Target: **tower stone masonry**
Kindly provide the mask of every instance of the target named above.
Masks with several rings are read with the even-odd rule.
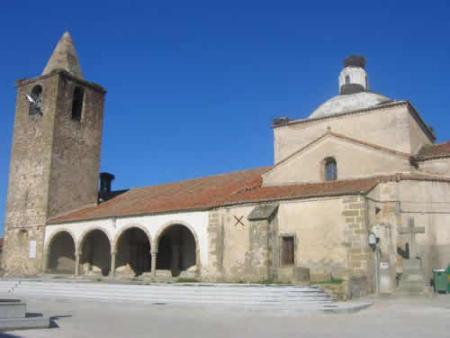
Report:
[[[97,184],[103,117],[103,107],[105,91],[101,86],[84,80],[76,52],[70,35],[66,32],[58,43],[41,76],[32,79],[18,80],[17,85],[16,109],[11,156],[5,227],[4,254],[2,264],[4,270],[13,275],[33,275],[41,271],[45,258],[43,252],[43,241],[47,219],[58,214],[97,203]]]

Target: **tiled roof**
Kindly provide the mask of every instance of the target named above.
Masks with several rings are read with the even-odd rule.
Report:
[[[438,158],[446,157],[450,157],[450,141],[447,142],[439,144],[427,145],[422,147],[417,156],[417,160],[422,160]]]
[[[177,182],[169,184],[133,189],[97,206],[87,207],[49,220],[48,224],[53,224],[106,218],[176,212],[181,211],[207,210],[217,207],[234,205],[246,203],[262,202],[355,194],[366,193],[373,189],[378,183],[395,180],[429,180],[450,181],[450,180],[428,175],[412,175],[404,174],[327,182],[272,186],[262,186],[262,174],[271,168],[269,166],[255,169]]]
[[[251,202],[310,197],[316,196],[355,193],[368,190],[375,185],[375,179],[369,179],[312,184],[303,184],[267,187],[261,187],[262,180],[261,175],[271,167],[263,167],[255,169],[183,181],[169,184],[133,189],[97,206],[88,207],[63,215],[58,216],[50,220],[49,223],[55,223],[104,218],[192,210],[205,210],[216,207]]]
[[[85,219],[95,219],[108,217],[159,213],[182,210],[195,210],[206,209],[222,205],[227,198],[234,193],[247,187],[257,186],[261,184],[261,174],[271,167],[264,167],[251,170],[243,171],[227,174],[206,177],[161,185],[132,189],[127,192],[96,206],[84,208],[62,216],[51,219],[50,222],[53,223]]]

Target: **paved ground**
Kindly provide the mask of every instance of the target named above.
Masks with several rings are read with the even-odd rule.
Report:
[[[432,298],[408,298],[364,299],[375,302],[373,306],[361,312],[350,314],[292,313],[257,311],[235,308],[225,308],[216,306],[194,307],[189,306],[179,307],[163,305],[139,305],[124,303],[85,302],[77,300],[48,300],[28,299],[28,312],[43,312],[50,316],[56,316],[55,322],[59,327],[43,330],[14,331],[2,334],[0,332],[0,337],[30,337],[34,338],[71,337],[121,338],[156,337],[184,338],[197,337],[242,337],[247,338],[256,337],[260,338],[269,337],[354,337],[363,338],[380,337],[384,338],[393,337],[428,337],[433,338],[450,337],[450,295],[442,295]]]

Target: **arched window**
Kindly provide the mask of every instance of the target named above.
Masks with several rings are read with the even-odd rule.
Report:
[[[347,75],[345,77],[345,84],[350,84],[350,77],[351,76]]]
[[[42,95],[43,89],[41,85],[37,85],[35,86],[34,86],[31,92],[27,95],[27,99],[29,102],[29,115],[42,115]]]
[[[335,159],[331,157],[327,158],[326,158],[324,162],[324,175],[325,181],[332,181],[337,180],[337,164]]]
[[[72,119],[78,121],[82,120],[81,119],[83,106],[84,92],[83,88],[79,87],[75,87],[73,94],[72,109]]]

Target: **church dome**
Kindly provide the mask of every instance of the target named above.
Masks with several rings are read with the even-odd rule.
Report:
[[[347,112],[369,108],[385,103],[392,101],[392,100],[385,96],[371,92],[361,92],[357,93],[351,94],[338,95],[326,101],[317,108],[308,118],[318,118],[335,115],[341,114]]]
[[[328,100],[319,106],[308,118],[318,118],[336,115],[352,111],[374,107],[381,104],[392,101],[388,97],[369,91],[369,87],[367,73],[365,69],[366,62],[364,57],[352,55],[348,57],[344,61],[344,67],[339,76],[339,92],[340,94]]]

